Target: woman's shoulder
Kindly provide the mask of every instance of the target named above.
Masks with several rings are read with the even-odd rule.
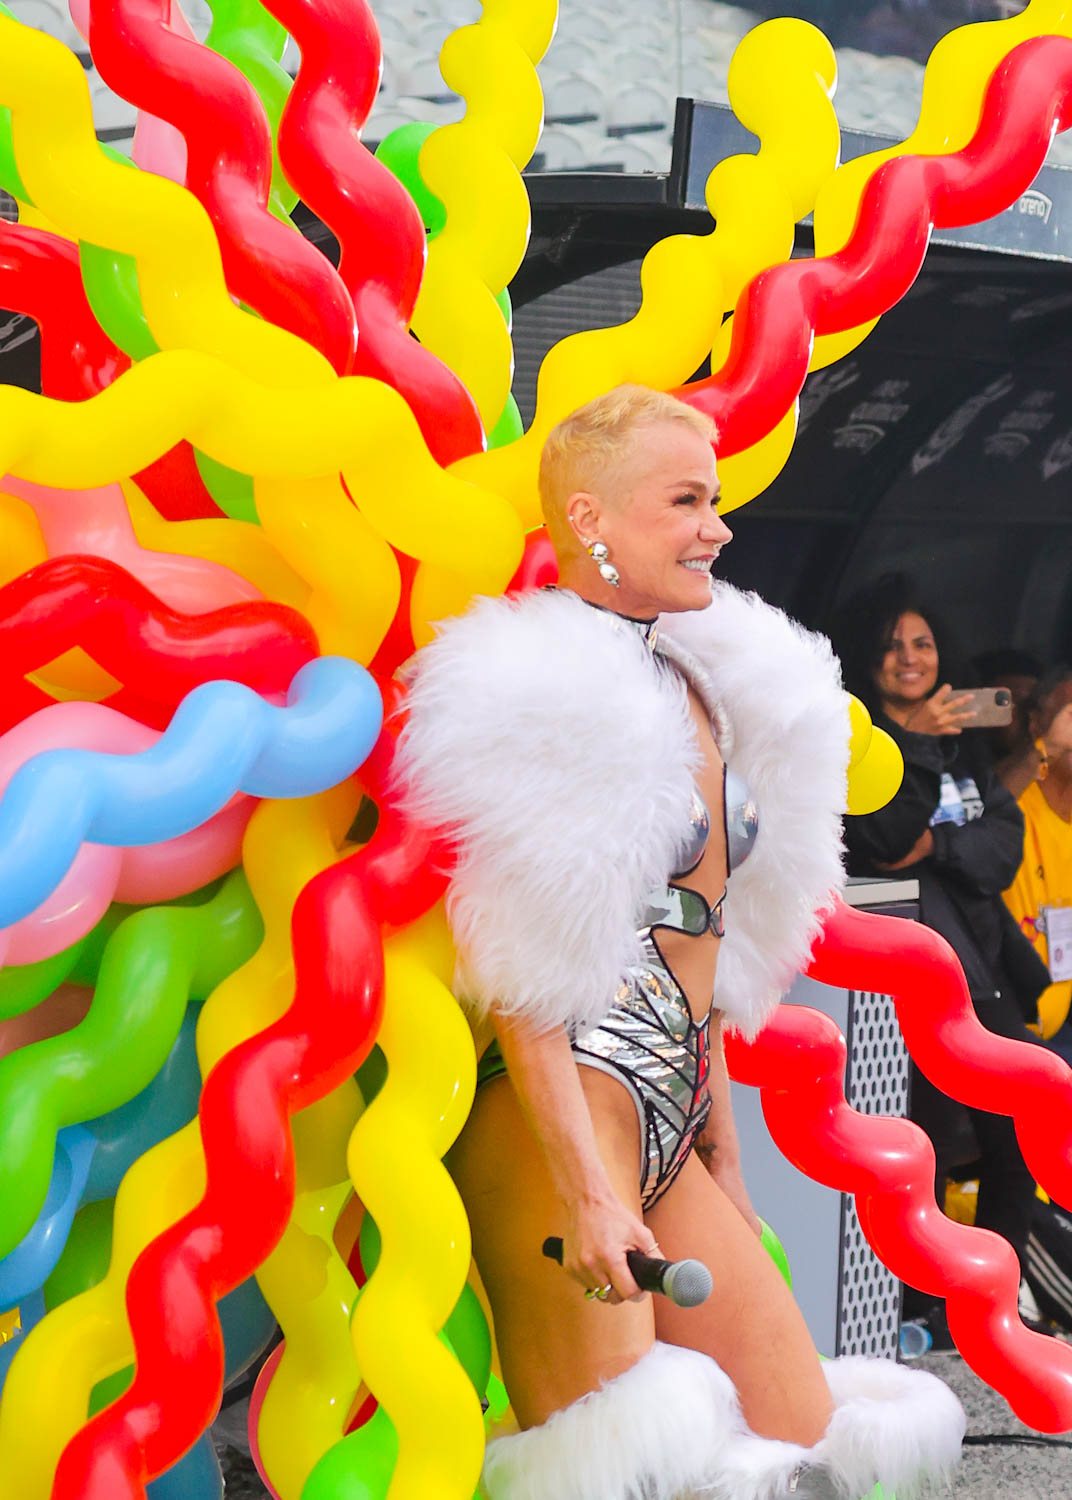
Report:
[[[589,661],[592,676],[623,657],[641,657],[638,634],[612,614],[593,608],[566,590],[544,589],[497,597],[478,596],[464,614],[437,623],[435,637],[411,659],[410,676],[415,687],[434,681],[466,682],[472,689],[504,691],[512,696],[538,686]]]

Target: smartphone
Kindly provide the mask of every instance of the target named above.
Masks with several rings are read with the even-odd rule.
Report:
[[[979,728],[1004,727],[1012,723],[1013,715],[1013,704],[1011,691],[1004,687],[985,687],[976,689],[953,689],[951,694],[953,698],[967,697],[971,702],[965,706],[974,709],[974,718],[964,727]]]

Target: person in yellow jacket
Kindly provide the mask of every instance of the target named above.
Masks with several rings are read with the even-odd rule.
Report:
[[[1025,706],[1025,735],[1019,748],[997,769],[1017,799],[1025,820],[1024,859],[1012,884],[1004,894],[1006,904],[1050,971],[1054,981],[1038,1000],[1042,1034],[1047,1041],[1065,1030],[1056,1047],[1072,1056],[1072,1026],[1065,1026],[1072,1003],[1072,665],[1055,668],[1040,680]]]

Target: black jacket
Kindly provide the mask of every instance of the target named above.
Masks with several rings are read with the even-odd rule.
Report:
[[[1012,882],[1023,858],[1024,820],[1015,800],[994,773],[985,744],[974,733],[942,738],[910,732],[878,712],[874,721],[895,739],[905,760],[905,775],[901,788],[889,804],[875,812],[845,820],[850,875],[889,874],[879,867],[903,859],[928,827],[939,804],[942,772],[948,771],[957,784],[974,780],[982,805],[982,813],[962,825],[944,821],[932,826],[934,854],[898,873],[920,881],[920,920],[946,938],[959,956],[973,999],[989,1001],[1010,993],[1021,1016],[1035,1019],[1037,998],[1050,982],[1048,971],[1005,907],[1001,894]]]

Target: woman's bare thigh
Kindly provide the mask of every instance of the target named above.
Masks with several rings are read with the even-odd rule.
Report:
[[[711,1297],[698,1308],[680,1310],[662,1296],[655,1298],[655,1329],[659,1340],[699,1350],[715,1359],[736,1385],[748,1425],[763,1436],[810,1445],[822,1437],[833,1407],[817,1354],[803,1318],[787,1286],[757,1237],[695,1156],[690,1156],[675,1182],[644,1217],[668,1260],[696,1257],[708,1265],[715,1282]]]
[[[525,1120],[509,1080],[503,1076],[480,1088],[470,1118],[448,1161],[471,1222],[475,1258],[491,1305],[504,1379],[521,1428],[533,1426],[630,1367],[651,1348],[655,1335],[651,1299],[611,1307],[585,1297],[583,1288],[540,1252],[544,1237],[563,1234],[566,1214],[554,1190],[539,1146]],[[639,1125],[634,1104],[621,1084],[594,1070],[581,1067],[580,1073],[606,1171],[624,1204],[639,1215]]]

